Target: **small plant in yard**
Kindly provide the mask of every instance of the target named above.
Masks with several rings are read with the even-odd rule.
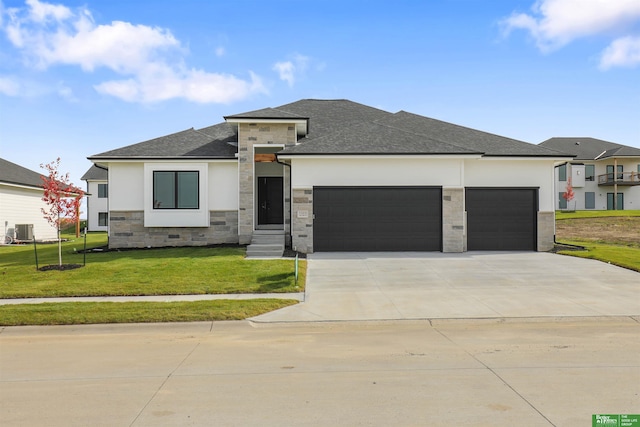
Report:
[[[77,222],[79,217],[80,211],[79,209],[84,192],[72,184],[69,179],[69,172],[63,175],[59,172],[60,158],[55,159],[57,160],[46,164],[42,164],[39,166],[47,171],[47,176],[42,175],[44,193],[42,199],[48,207],[41,209],[45,219],[56,228],[57,233],[58,251],[58,264],[57,269],[61,270],[66,269],[62,262],[62,252],[61,229],[65,221]],[[48,270],[52,267],[46,267]]]

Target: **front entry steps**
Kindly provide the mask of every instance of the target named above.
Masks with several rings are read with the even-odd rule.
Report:
[[[255,230],[252,236],[251,244],[247,246],[246,255],[247,258],[279,258],[283,256],[285,245],[285,238],[283,230]]]

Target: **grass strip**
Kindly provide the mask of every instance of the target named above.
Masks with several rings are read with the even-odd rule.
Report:
[[[298,303],[296,300],[280,299],[251,299],[249,300],[219,300],[184,302],[75,302],[7,305],[0,306],[0,326],[51,325],[96,324],[113,323],[134,323],[179,322],[234,320],[242,320]]]
[[[556,220],[570,219],[583,218],[591,218],[614,217],[635,217],[640,216],[640,210],[599,210],[601,211],[593,210],[584,210],[582,211],[556,211]]]
[[[566,240],[565,243],[586,247],[586,251],[572,250],[559,251],[560,254],[578,257],[598,260],[629,269],[640,272],[640,248],[632,246],[620,245],[582,240]]]

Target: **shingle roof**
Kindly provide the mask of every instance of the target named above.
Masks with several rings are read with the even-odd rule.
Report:
[[[102,180],[106,181],[108,178],[108,170],[102,167],[100,167],[94,164],[89,169],[80,179],[84,181],[97,180],[102,181]]]
[[[122,159],[129,159],[133,158],[146,159],[177,158],[205,158],[209,159],[222,158],[235,158],[236,147],[227,142],[234,139],[233,127],[224,123],[199,130],[190,129],[102,153],[90,157],[91,160]]]
[[[402,111],[395,114],[344,99],[330,100],[305,99],[273,108],[267,108],[229,116],[225,119],[308,119],[308,133],[296,146],[283,150],[283,154],[478,154],[492,156],[571,157],[560,150],[503,137]],[[98,154],[90,157],[91,160],[183,158],[228,159],[234,158],[237,151],[237,126],[226,122],[197,130],[191,129]]]
[[[344,128],[338,131],[322,136],[283,150],[280,154],[291,154],[295,155],[308,154],[342,154],[346,155],[369,154],[392,154],[396,155],[403,154],[479,154],[478,152],[449,144],[429,137],[406,130],[396,128],[375,122],[366,122]]]
[[[1,158],[0,159],[0,182],[26,186],[42,188],[43,184],[43,180],[41,178],[42,174],[33,171]]]
[[[524,142],[406,112],[401,111],[394,114],[389,113],[377,114],[375,121],[358,122],[356,126],[343,127],[325,135],[303,139],[299,145],[283,150],[281,154],[293,155],[310,154],[318,155],[323,154],[476,154],[487,156],[561,157],[571,157],[560,152]]]
[[[554,137],[540,143],[539,146],[553,149],[561,151],[568,151],[575,154],[575,160],[587,160],[602,159],[614,157],[640,157],[640,149],[589,137]]]
[[[435,140],[454,145],[473,151],[482,153],[486,156],[515,156],[554,157],[565,156],[561,152],[541,147],[537,145],[493,134],[406,112],[400,111],[392,116],[378,121],[400,129],[406,129],[421,134],[426,135]]]
[[[355,124],[365,122],[371,122],[386,116],[393,114],[388,112],[348,100],[341,99],[335,100],[304,99],[277,107],[277,109],[283,111],[302,116],[306,116],[310,118],[307,139],[311,139],[319,136],[323,136]]]

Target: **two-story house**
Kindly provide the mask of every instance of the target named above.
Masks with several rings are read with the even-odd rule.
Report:
[[[597,139],[586,137],[555,137],[538,144],[543,147],[576,155],[573,160],[557,166],[555,171],[556,203],[556,209],[585,210],[609,210],[640,209],[640,149]],[[573,200],[568,201],[563,196],[567,190],[568,183],[570,183],[575,196]]]
[[[392,113],[346,100],[323,100],[307,99],[280,106],[226,116],[224,122],[202,129],[190,129],[91,156],[89,160],[108,171],[109,196],[108,211],[110,247],[133,247],[201,245],[225,243],[251,244],[249,248],[269,245],[265,236],[275,235],[295,250],[306,253],[321,251],[429,251],[460,252],[468,250],[548,250],[553,247],[555,228],[554,166],[570,161],[573,157],[552,149],[400,111]]]
[[[108,172],[105,168],[97,166],[94,163],[90,168],[82,177],[81,179],[86,182],[87,224],[87,231],[108,231],[109,208],[108,201]]]

